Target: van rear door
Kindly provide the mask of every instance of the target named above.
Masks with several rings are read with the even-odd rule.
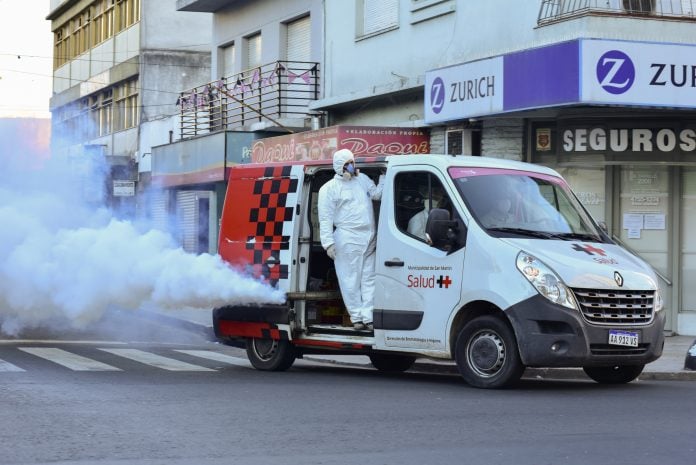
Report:
[[[221,221],[219,244],[219,252],[224,260],[243,269],[254,276],[263,277],[269,284],[287,292],[292,290],[295,276],[293,257],[295,256],[297,244],[293,239],[299,235],[298,195],[303,179],[303,165],[282,166],[249,165],[236,167],[231,170]]]

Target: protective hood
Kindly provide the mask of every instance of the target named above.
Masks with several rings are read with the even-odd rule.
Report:
[[[530,239],[504,239],[510,244],[536,257],[552,268],[567,285],[572,288],[601,289],[612,289],[655,290],[657,285],[657,277],[648,264],[619,246],[614,244]]]
[[[348,149],[342,149],[335,152],[333,158],[333,167],[335,171],[339,176],[343,176],[343,168],[346,163],[351,160],[354,160],[354,156],[352,152]]]

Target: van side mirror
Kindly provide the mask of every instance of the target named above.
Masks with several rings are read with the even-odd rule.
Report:
[[[599,221],[597,224],[603,232],[608,234],[608,229],[607,225],[605,221]]]
[[[430,211],[428,217],[426,224],[426,234],[434,247],[445,250],[450,250],[456,246],[459,227],[459,221],[451,219],[450,214],[448,210],[435,208]]]

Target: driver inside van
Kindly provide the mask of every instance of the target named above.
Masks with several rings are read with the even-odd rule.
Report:
[[[514,215],[511,211],[512,205],[512,194],[506,189],[505,189],[498,191],[500,190],[493,191],[493,198],[491,208],[481,219],[484,227],[488,228],[505,227],[511,225],[514,220]]]
[[[429,213],[432,208],[443,208],[447,200],[442,186],[435,182],[431,187],[430,194],[427,193],[427,187],[425,188],[426,194],[423,202],[424,208],[413,216],[408,223],[407,232],[419,238],[427,241],[425,229]]]

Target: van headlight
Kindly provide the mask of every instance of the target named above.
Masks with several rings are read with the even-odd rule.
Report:
[[[536,289],[540,294],[555,303],[571,309],[578,309],[572,293],[552,269],[536,258],[524,252],[520,252],[517,257],[516,264],[518,269]]]

